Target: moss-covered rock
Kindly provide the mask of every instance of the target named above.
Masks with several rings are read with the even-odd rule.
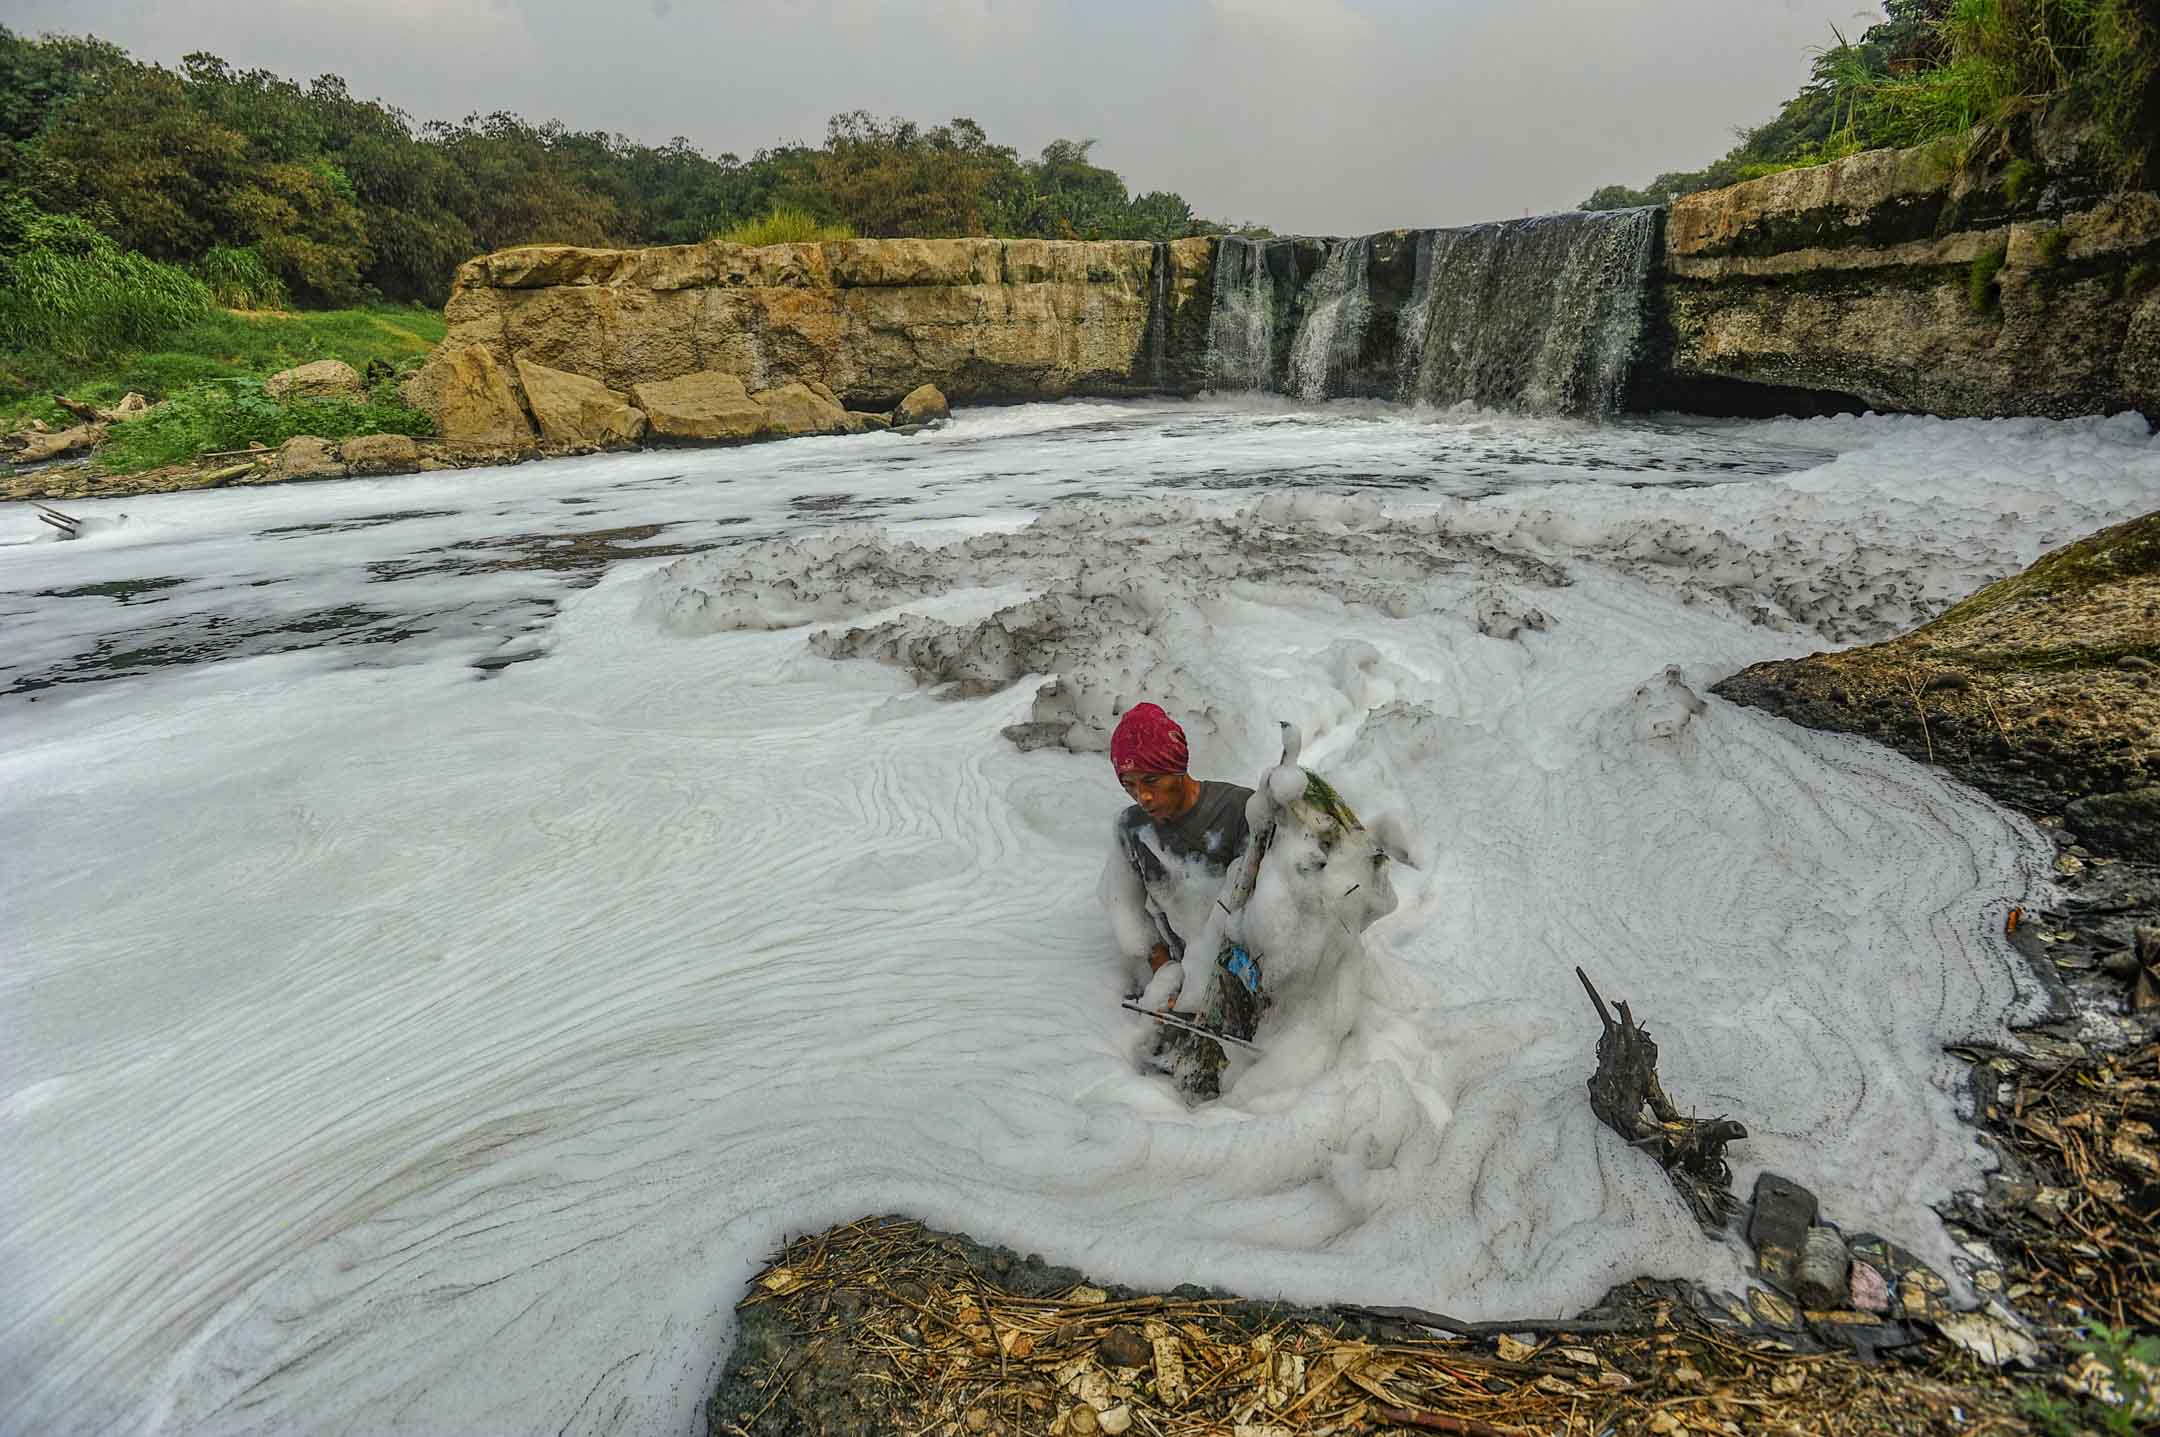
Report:
[[[1882,644],[1753,666],[1717,685],[1714,692],[1812,727],[1873,737],[2034,815],[2061,815],[2094,851],[2149,858],[2160,778],[2160,511],[2104,530],[2048,554],[2021,573],[1979,590],[1926,625]]]

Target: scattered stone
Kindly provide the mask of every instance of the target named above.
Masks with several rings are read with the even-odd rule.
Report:
[[[1992,1300],[1984,1307],[1970,1312],[1951,1314],[1934,1319],[1936,1328],[1962,1348],[1989,1365],[1999,1367],[2014,1363],[2023,1366],[2033,1365],[2039,1354],[2039,1345],[2011,1310],[1998,1301]]]
[[[1846,1301],[1849,1258],[1843,1239],[1831,1228],[1816,1226],[1808,1230],[1795,1275],[1794,1293],[1804,1307],[1814,1310],[1828,1309],[1840,1306]]]
[[[745,441],[764,436],[771,426],[766,409],[753,401],[736,376],[720,371],[705,371],[670,380],[636,384],[632,389],[632,400],[646,414],[653,438],[680,441]]]
[[[590,377],[540,365],[520,355],[515,361],[518,377],[543,439],[550,444],[616,447],[634,444],[643,437],[648,427],[646,415],[621,394]]]
[[[1866,1261],[1854,1260],[1849,1271],[1850,1298],[1855,1308],[1868,1313],[1879,1314],[1888,1312],[1892,1302],[1892,1280],[1880,1269]]]
[[[853,434],[885,431],[892,428],[890,416],[880,413],[857,411],[845,411],[846,432]]]
[[[1767,1288],[1750,1288],[1747,1295],[1749,1307],[1755,1318],[1765,1326],[1788,1330],[1796,1329],[1801,1326],[1799,1314],[1792,1304]]]
[[[2068,803],[2065,815],[2079,833],[2098,848],[2129,854],[2160,854],[2160,784],[2137,789],[2089,796]]]
[[[990,1426],[991,1418],[987,1409],[975,1407],[967,1410],[964,1416],[964,1422],[969,1431],[978,1433],[985,1432]]]
[[[759,392],[749,397],[766,412],[770,434],[774,437],[793,437],[842,433],[847,429],[846,411],[831,395],[831,390],[820,391],[804,383],[792,383]]]
[[[944,393],[933,384],[923,384],[908,393],[893,410],[892,421],[895,426],[908,426],[928,424],[949,417],[949,406]]]
[[[402,474],[414,471],[418,466],[420,456],[417,444],[407,436],[396,434],[374,434],[348,438],[339,447],[339,455],[354,475]]]
[[[1789,1289],[1795,1280],[1808,1234],[1818,1212],[1818,1201],[1812,1192],[1791,1180],[1766,1171],[1758,1176],[1746,1230],[1747,1239],[1757,1254],[1757,1267],[1763,1278]]]
[[[1067,1431],[1075,1437],[1092,1437],[1100,1428],[1098,1416],[1093,1408],[1083,1404],[1072,1409],[1067,1421]]]
[[[1106,1365],[1125,1368],[1137,1368],[1149,1365],[1153,1360],[1154,1348],[1137,1329],[1121,1326],[1112,1329],[1098,1344],[1098,1355]]]
[[[281,371],[268,377],[263,384],[265,394],[276,400],[349,398],[364,395],[366,388],[361,376],[352,366],[336,359],[325,359]]]
[[[347,471],[329,442],[317,437],[304,435],[289,439],[279,448],[267,471],[263,473],[260,482],[282,482],[343,477]]]
[[[1117,1437],[1129,1430],[1132,1424],[1132,1415],[1129,1407],[1123,1404],[1119,1404],[1104,1410],[1096,1416],[1102,1431],[1112,1437]]]

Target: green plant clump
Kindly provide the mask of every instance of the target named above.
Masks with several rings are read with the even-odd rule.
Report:
[[[1996,285],[1997,277],[2006,260],[2006,248],[1998,247],[1976,256],[1969,267],[1967,281],[1967,296],[1969,305],[1974,312],[1984,314],[1993,312],[1999,306],[1999,296]]]
[[[741,222],[716,233],[712,238],[720,242],[751,246],[791,243],[812,243],[853,239],[857,236],[851,227],[843,223],[821,221],[806,210],[787,206],[776,206],[761,217]]]
[[[2094,1358],[2104,1372],[2109,1393],[2107,1401],[2054,1395],[2036,1386],[2021,1393],[2020,1406],[2048,1437],[2076,1437],[2095,1431],[2114,1437],[2130,1437],[2153,1430],[2151,1424],[2160,1417],[2160,1337],[2094,1322],[2086,1339],[2066,1344],[2070,1350]]]
[[[184,270],[120,248],[91,225],[75,216],[46,214],[16,196],[0,204],[0,350],[39,351],[78,361],[108,355],[128,347],[156,343],[210,313],[213,301],[208,287]]]
[[[2052,266],[2059,262],[2069,247],[2071,236],[2066,229],[2058,227],[2041,232],[2036,238],[2035,245],[2039,261],[2042,266]]]
[[[207,383],[171,396],[143,417],[114,426],[98,453],[99,462],[110,472],[121,473],[191,462],[206,453],[243,449],[255,443],[273,447],[302,434],[332,441],[372,433],[430,434],[433,427],[429,417],[400,403],[383,384],[363,399],[270,399],[256,380]]]
[[[290,303],[289,289],[255,246],[214,246],[194,261],[190,268],[210,289],[217,303],[228,309],[251,310],[280,309]]]
[[[2039,166],[2029,159],[2021,156],[2014,159],[2006,166],[2002,179],[2002,190],[2007,201],[2013,205],[2020,203],[2025,192],[2032,182],[2040,173]]]

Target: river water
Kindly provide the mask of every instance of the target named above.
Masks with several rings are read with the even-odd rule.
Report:
[[[27,508],[0,510],[0,874],[9,931],[1,966],[0,1427],[8,1431],[692,1431],[746,1276],[782,1237],[866,1212],[905,1211],[1123,1280],[1431,1306],[1472,1318],[1570,1310],[1640,1271],[1738,1284],[1743,1254],[1702,1237],[1651,1165],[1596,1125],[1582,1093],[1597,1030],[1573,966],[1651,1019],[1678,1100],[1743,1119],[1739,1183],[1765,1165],[1808,1181],[1836,1217],[1946,1256],[1930,1205],[1982,1173],[1944,1041],[1995,1035],[2034,998],[1999,935],[2004,908],[2033,894],[2049,853],[2032,829],[1902,757],[1703,697],[1744,663],[1883,636],[2091,528],[2160,506],[2160,451],[2140,421],[1583,421],[1251,397],[1190,403],[1062,404],[964,412],[942,431],[561,461],[509,469],[80,503],[85,538],[47,543]],[[1203,774],[1251,781],[1282,718],[1303,727],[1307,761],[1412,845],[1339,1024],[1261,1033],[1272,1054],[1198,1112],[1135,1067],[1120,966],[1092,897],[1120,796],[1091,740],[1109,707],[1145,697],[1186,718]],[[1023,753],[1000,731],[1049,719],[1066,741]]]

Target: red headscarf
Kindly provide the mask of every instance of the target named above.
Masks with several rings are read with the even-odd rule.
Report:
[[[1185,773],[1189,763],[1189,749],[1184,731],[1163,709],[1152,703],[1141,703],[1128,710],[1121,719],[1112,737],[1110,752],[1115,771],[1121,778],[1128,773]]]

